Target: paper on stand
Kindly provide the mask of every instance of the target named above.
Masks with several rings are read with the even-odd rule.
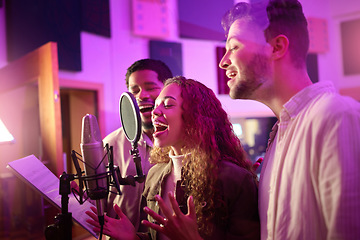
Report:
[[[37,158],[33,154],[24,158],[13,161],[8,164],[7,168],[12,169],[15,175],[25,182],[28,183],[37,190],[53,204],[61,210],[61,196],[59,193],[59,184],[60,180]],[[90,210],[90,206],[94,206],[91,203],[87,202],[80,204],[72,194],[69,195],[68,211],[72,213],[72,216],[74,220],[92,234],[93,236],[97,238],[97,234],[92,230],[92,225],[88,224],[85,220],[89,218],[84,212]]]

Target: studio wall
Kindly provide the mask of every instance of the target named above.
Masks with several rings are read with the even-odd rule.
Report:
[[[224,41],[218,40],[182,37],[179,26],[180,12],[186,14],[181,19],[186,19],[186,15],[196,11],[196,4],[191,5],[192,9],[188,11],[179,9],[187,1],[179,3],[175,0],[167,0],[167,4],[169,33],[167,38],[141,37],[133,33],[133,18],[132,0],[109,0],[109,15],[110,37],[93,32],[85,31],[80,31],[81,61],[81,71],[59,70],[60,83],[63,79],[104,84],[105,134],[107,134],[121,125],[118,116],[118,101],[122,92],[126,91],[124,80],[126,69],[131,63],[141,58],[150,57],[150,41],[161,41],[181,44],[182,52],[182,73],[186,76],[199,80],[218,92],[216,47],[224,47]],[[319,81],[328,80],[333,81],[338,88],[356,86],[359,82],[359,75],[347,77],[343,75],[340,30],[340,23],[349,18],[355,19],[360,7],[358,1],[346,0],[342,4],[334,0],[321,0],[317,1],[301,0],[306,17],[323,19],[327,21],[329,42],[328,51],[317,55]],[[238,101],[236,105],[228,96],[222,94],[219,98],[230,115],[272,115],[267,107],[257,103]],[[5,6],[0,8],[0,35],[0,67],[7,64],[7,54],[5,23]],[[219,4],[222,8],[223,1],[211,1]],[[209,14],[209,20],[214,18]]]

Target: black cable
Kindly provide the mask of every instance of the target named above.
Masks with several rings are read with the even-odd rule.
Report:
[[[100,231],[99,240],[103,239],[102,238],[103,231],[104,221],[104,216],[98,216],[100,227]]]

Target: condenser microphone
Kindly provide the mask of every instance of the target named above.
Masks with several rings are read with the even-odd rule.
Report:
[[[103,145],[97,120],[95,116],[90,114],[86,114],[82,120],[82,127],[81,144],[80,144],[82,156],[84,164],[85,174],[85,181],[87,192],[88,197],[93,200],[96,200],[96,204],[97,212],[99,219],[100,223],[103,222],[104,216],[104,210],[107,196],[108,192],[107,186],[106,169],[105,164],[103,161],[105,151]]]

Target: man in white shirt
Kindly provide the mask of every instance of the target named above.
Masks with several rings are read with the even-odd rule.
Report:
[[[270,0],[266,9],[260,4],[237,3],[224,17],[222,23],[227,35],[226,52],[219,66],[225,70],[229,80],[230,96],[234,99],[249,99],[261,102],[269,107],[279,119],[271,134],[268,148],[264,159],[259,186],[259,209],[261,224],[261,239],[360,239],[360,104],[351,98],[339,96],[331,82],[312,83],[306,71],[306,57],[309,45],[309,39],[306,19],[303,14],[301,4],[296,0]]]

